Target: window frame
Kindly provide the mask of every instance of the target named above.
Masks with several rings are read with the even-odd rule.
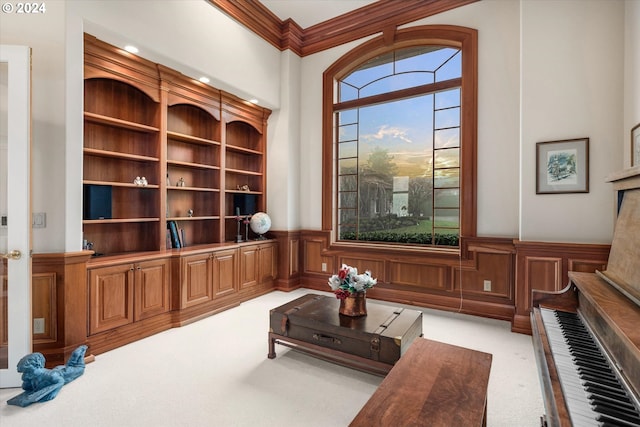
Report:
[[[337,102],[337,81],[350,73],[367,60],[384,53],[401,48],[423,45],[449,46],[461,49],[462,55],[460,142],[460,218],[459,244],[457,248],[434,246],[419,246],[420,250],[441,250],[445,249],[459,251],[465,237],[475,237],[477,228],[477,82],[477,57],[478,41],[477,30],[465,27],[446,25],[426,25],[399,30],[391,29],[386,31],[380,36],[362,44],[344,55],[332,64],[323,74],[322,171],[322,230],[331,232],[331,244],[355,246],[390,246],[400,248],[407,248],[407,244],[400,244],[351,241],[337,241],[338,216],[335,193],[336,189],[337,127],[334,117],[334,107],[336,103],[341,109],[353,101]],[[408,95],[419,91],[411,88],[405,90]],[[385,94],[373,96],[385,101]]]

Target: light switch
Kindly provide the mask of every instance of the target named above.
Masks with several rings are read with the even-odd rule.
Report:
[[[33,213],[32,216],[32,227],[35,228],[45,228],[46,226],[46,213],[42,212],[38,213]]]

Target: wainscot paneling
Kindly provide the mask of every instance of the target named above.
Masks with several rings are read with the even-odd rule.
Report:
[[[606,269],[610,245],[537,242],[526,242],[515,240],[514,245],[516,249],[516,311],[512,324],[512,331],[531,334],[530,312],[531,308],[531,294],[533,289],[548,291],[559,291],[569,284],[568,271],[593,272]]]
[[[46,273],[38,273],[32,274],[32,319],[42,319],[43,325],[42,332],[33,331],[33,339],[34,343],[56,342],[57,338],[57,296],[57,284],[55,271]]]
[[[321,231],[306,231],[301,231],[301,258],[304,266],[300,281],[302,286],[323,291],[330,291],[326,281],[330,275],[335,274],[342,264],[354,266],[360,271],[370,270],[373,276],[378,279],[378,285],[367,292],[370,298],[459,312],[511,321],[514,313],[514,286],[515,252],[512,239],[496,238],[466,238],[461,249],[447,249],[436,251],[426,251],[415,248],[399,248],[386,245],[365,245],[357,247],[349,244],[330,244],[330,233]],[[491,281],[491,290],[485,290],[485,280]]]
[[[610,245],[565,243],[527,242],[505,238],[477,237],[461,239],[462,245],[459,251],[432,251],[398,248],[381,245],[364,245],[357,247],[347,244],[330,244],[330,232],[318,231],[301,231],[300,246],[303,269],[300,278],[301,286],[328,292],[327,280],[344,262],[361,270],[370,270],[380,283],[367,293],[372,298],[511,321],[513,332],[531,333],[529,315],[531,308],[531,290],[536,289],[557,291],[565,287],[568,282],[568,271],[592,272],[606,267]]]
[[[272,231],[268,234],[277,240],[278,244],[277,263],[277,276],[275,282],[275,289],[285,291],[289,291],[299,287],[300,273],[301,268],[300,263],[300,231]]]
[[[163,259],[162,267],[153,270],[153,288],[139,287],[136,321],[90,335],[89,288],[89,271],[130,261],[116,257],[94,259],[89,252],[33,254],[33,316],[45,319],[44,332],[34,335],[34,351],[44,353],[48,367],[63,364],[79,345],[89,344],[89,357],[170,328],[194,322],[275,289],[289,291],[301,287],[330,292],[326,281],[344,263],[357,267],[361,271],[370,270],[380,283],[367,293],[373,299],[457,312],[511,321],[513,332],[530,333],[531,289],[559,291],[568,284],[568,271],[590,272],[606,269],[610,245],[528,242],[504,238],[475,237],[463,239],[461,249],[429,251],[412,248],[396,248],[385,245],[365,245],[331,244],[329,231],[297,231],[273,231],[269,233],[275,240],[226,245],[193,247],[175,251],[155,252],[134,257],[133,270],[140,275],[139,284],[144,284],[143,268],[155,266],[155,260]],[[188,271],[183,264],[184,259],[194,259],[203,254],[212,262],[212,267],[204,269],[202,282],[213,289],[211,299],[192,306],[183,306],[185,293],[191,288],[185,285]],[[256,283],[245,290],[240,285],[239,271],[256,270]],[[241,253],[256,250],[255,264],[243,265]],[[6,282],[3,278],[0,305],[0,315],[6,315]],[[1,329],[0,340],[6,340],[6,329]]]
[[[451,290],[450,288],[451,282],[448,278],[449,269],[442,266],[432,265],[428,265],[421,263],[399,262],[395,262],[390,264],[390,270],[387,276],[390,282],[398,285],[410,287],[416,287],[420,289]]]
[[[32,318],[44,318],[44,333],[33,334],[33,350],[44,354],[48,366],[55,366],[64,363],[75,349],[81,345],[87,344],[87,278],[86,263],[91,257],[92,251],[79,251],[81,252],[34,254],[32,258]]]

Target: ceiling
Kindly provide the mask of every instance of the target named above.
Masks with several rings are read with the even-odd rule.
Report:
[[[290,18],[304,29],[319,23],[375,2],[375,0],[260,0],[260,2],[279,18],[283,21]]]

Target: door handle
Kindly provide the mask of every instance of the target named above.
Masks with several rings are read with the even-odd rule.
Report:
[[[314,334],[313,335],[313,339],[324,343],[328,343],[340,345],[342,344],[341,340],[338,338],[333,337],[322,334],[316,333]]]
[[[12,250],[5,254],[2,254],[3,259],[4,258],[16,260],[20,259],[22,255],[20,251],[18,250]]]

